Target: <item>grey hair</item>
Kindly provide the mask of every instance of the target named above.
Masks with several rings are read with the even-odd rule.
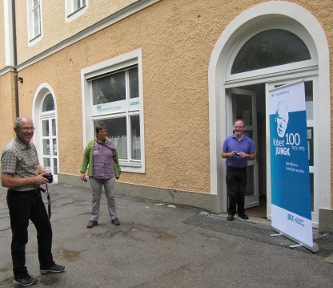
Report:
[[[14,124],[14,129],[20,128],[23,121],[24,120],[29,118],[26,117],[20,117],[16,118],[16,120]]]
[[[245,127],[245,122],[242,118],[238,118],[238,120],[237,118],[235,122],[234,120],[234,124],[239,121],[241,121],[242,122],[244,127]]]

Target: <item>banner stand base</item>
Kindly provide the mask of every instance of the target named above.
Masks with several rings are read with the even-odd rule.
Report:
[[[298,244],[294,244],[296,245],[291,245],[288,247],[292,249],[295,248],[302,247],[302,245]]]
[[[272,234],[269,236],[274,237],[281,236],[284,234],[278,233],[274,233],[276,234]]]
[[[293,245],[288,246],[293,249],[301,246],[315,253],[319,251],[319,245],[318,245],[315,243],[314,242],[312,247],[303,243],[300,242],[296,239],[280,231],[275,228],[274,229],[279,233],[272,234],[269,236],[274,237],[283,236],[299,244]]]

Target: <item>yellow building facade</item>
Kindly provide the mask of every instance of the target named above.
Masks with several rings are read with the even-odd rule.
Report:
[[[82,185],[78,175],[85,143],[94,137],[94,124],[105,121],[120,154],[122,173],[117,185],[118,192],[154,200],[199,207],[217,213],[226,212],[227,202],[224,161],[220,156],[223,140],[231,133],[233,120],[239,117],[246,119],[246,129],[255,141],[257,149],[257,160],[249,165],[249,180],[246,202],[247,208],[265,204],[267,219],[271,218],[271,183],[269,147],[269,125],[268,92],[276,87],[297,81],[304,81],[306,88],[307,117],[313,225],[323,231],[332,231],[333,207],[331,149],[331,119],[333,21],[331,0],[324,0],[319,4],[312,1],[239,1],[235,4],[228,1],[179,1],[175,0],[99,1],[86,0],[24,1],[24,5],[13,6],[13,1],[5,0],[0,3],[1,16],[0,93],[1,130],[0,149],[13,137],[12,125],[17,115],[32,117],[37,128],[34,139],[42,165],[51,167],[58,183]],[[257,52],[242,56],[242,48]],[[280,50],[269,47],[267,43],[274,43]],[[276,39],[290,39],[283,44]]]

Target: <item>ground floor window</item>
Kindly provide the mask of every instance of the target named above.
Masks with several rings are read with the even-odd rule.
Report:
[[[35,139],[35,143],[40,159],[39,159],[41,164],[46,170],[50,170],[54,176],[54,181],[57,182],[58,180],[59,166],[58,143],[57,112],[56,114],[57,109],[53,89],[47,84],[44,83],[37,89],[34,106],[34,121],[36,128]]]
[[[140,165],[141,156],[140,131],[140,116],[135,114],[131,115],[125,115],[122,117],[118,117],[107,119],[105,118],[94,121],[94,128],[98,124],[103,123],[107,126],[108,136],[111,140],[116,146],[119,158],[121,159],[122,165],[126,165],[126,164],[134,166]]]
[[[143,115],[141,73],[141,51],[135,51],[135,52],[101,63],[83,70],[82,72],[85,78],[85,91],[83,96],[85,105],[83,115],[86,123],[87,139],[93,137],[94,129],[97,125],[102,123],[107,126],[108,136],[116,146],[121,167],[123,171],[143,173],[144,169],[143,119]]]

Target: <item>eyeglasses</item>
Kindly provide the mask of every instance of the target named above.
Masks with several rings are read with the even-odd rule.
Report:
[[[23,130],[25,132],[31,131],[35,131],[36,128],[34,127],[20,127],[19,129]]]

